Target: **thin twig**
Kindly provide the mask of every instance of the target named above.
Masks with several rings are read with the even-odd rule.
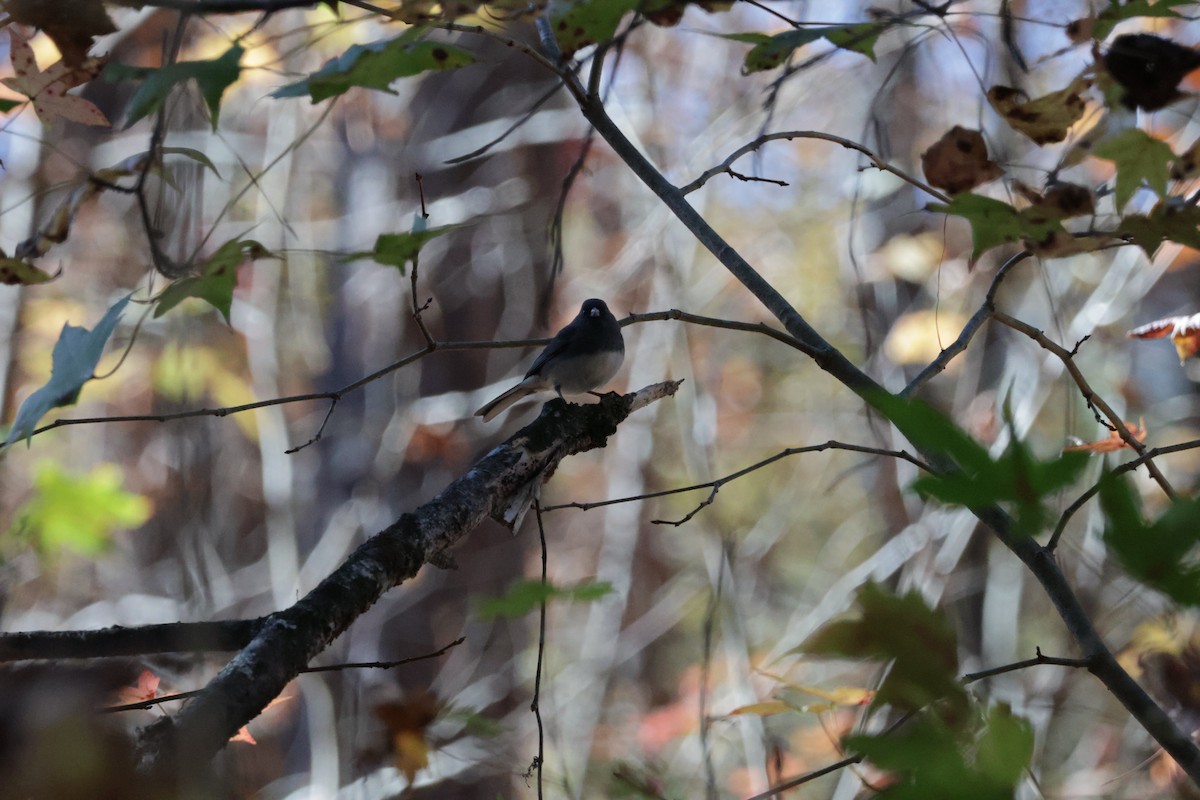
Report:
[[[542,337],[533,339],[502,340],[426,341],[426,345],[403,358],[335,390],[277,397],[235,406],[195,409],[164,414],[124,415],[101,417],[58,419],[34,430],[31,437],[57,428],[76,425],[131,422],[164,422],[207,416],[222,417],[273,406],[325,400],[335,404],[348,394],[368,384],[436,352],[526,348],[544,346],[551,339]],[[693,324],[763,334],[803,351],[803,347],[787,334],[760,323],[753,324],[694,315],[674,309],[664,311],[630,315],[620,321],[621,326],[648,321],[675,320]],[[309,441],[285,452],[293,453],[305,448],[319,439],[333,409],[331,405],[317,434]],[[425,310],[423,306],[414,310]]]
[[[457,165],[484,155],[504,141],[531,120],[544,105],[557,94],[560,87],[556,83],[531,105],[525,112],[500,134],[474,150],[459,156],[448,159],[442,163],[448,165]]]
[[[1046,656],[1042,654],[1040,648],[1035,648],[1036,655],[1034,658],[995,667],[962,676],[959,680],[965,684],[1007,673],[1041,665],[1052,665],[1086,669],[1091,666],[1092,660],[1084,658],[1069,658]]]
[[[1200,448],[1200,440],[1190,440],[1190,441],[1149,449],[1136,458],[1117,466],[1112,470],[1111,474],[1120,474],[1136,470],[1137,467],[1160,455]],[[1071,517],[1093,497],[1098,493],[1101,483],[1097,482],[1086,490],[1063,511],[1055,528],[1045,547],[1050,552],[1054,551]]]
[[[543,797],[544,725],[540,710],[540,691],[545,655],[547,620],[547,596],[543,594],[539,610],[539,634],[533,696],[531,701],[530,710],[535,716],[538,732],[538,750],[531,768],[536,768],[536,777],[537,796],[539,800]],[[535,498],[534,505],[541,549],[541,582],[543,587],[547,586],[548,550],[540,502]]]
[[[1095,392],[1074,361],[1075,350],[1069,351],[1050,339],[1040,330],[1002,312],[994,311],[992,315],[993,319],[1025,335],[1059,358],[1079,389],[1088,406],[1093,409],[1099,421],[1107,425],[1120,436],[1122,440],[1140,455],[1146,453],[1146,445],[1130,432],[1124,422],[1100,395]],[[1168,497],[1175,500],[1177,493],[1153,461],[1148,459],[1144,462],[1148,472]],[[1100,418],[1101,413],[1107,420]]]
[[[314,673],[355,669],[389,669],[406,664],[438,657],[465,641],[465,637],[460,637],[436,651],[422,655],[386,662],[353,662],[302,668],[301,673]],[[145,710],[157,705],[186,699],[201,693],[203,689],[165,695],[132,703],[101,708],[99,713],[115,713],[136,710]]]
[[[1026,250],[1012,256],[997,270],[984,300],[980,307],[964,326],[957,339],[947,347],[911,381],[899,395],[903,397],[909,397],[923,385],[946,369],[951,360],[966,349],[974,336],[995,310],[995,297],[1002,281],[1015,266],[1032,255],[1031,251]]]
[[[891,173],[908,183],[918,188],[944,203],[950,203],[950,198],[943,193],[916,178],[884,161],[866,146],[842,137],[818,131],[786,131],[763,135],[737,149],[720,164],[705,171],[696,180],[678,189],[682,195],[686,195],[700,188],[712,178],[719,174],[730,173],[730,166],[742,156],[754,151],[768,142],[779,140],[790,140],[800,138],[828,141],[859,152],[867,156],[877,168]]]
[[[808,352],[803,344],[786,332],[769,326],[763,323],[748,323],[693,314],[672,308],[664,311],[640,313],[632,313],[619,321],[622,326],[652,321],[676,320],[692,324],[760,334],[768,336],[803,352]]]
[[[792,455],[830,450],[841,450],[903,459],[926,471],[933,471],[928,465],[906,451],[897,451],[852,444],[831,440],[821,444],[786,449],[772,456],[718,479],[685,487],[657,491],[634,496],[586,503],[574,502],[545,506],[542,510],[547,512],[567,508],[587,510],[610,505],[648,499],[704,489],[711,489],[710,496],[695,510],[684,519],[678,522],[652,521],[658,524],[681,524],[689,519],[701,508],[710,504],[716,493],[723,485]]]

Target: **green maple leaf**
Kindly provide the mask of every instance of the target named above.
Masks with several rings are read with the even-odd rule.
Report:
[[[469,51],[453,45],[417,39],[424,29],[414,28],[399,37],[350,47],[346,52],[330,61],[301,81],[282,87],[270,95],[276,98],[310,95],[313,104],[344,93],[355,86],[393,93],[389,86],[396,80],[432,70],[447,70],[467,66],[475,61],[475,56]]]
[[[225,90],[238,79],[241,69],[239,63],[244,51],[242,47],[235,45],[218,58],[211,60],[177,62],[160,68],[146,68],[117,64],[109,64],[105,71],[105,77],[111,81],[117,81],[129,79],[142,80],[141,84],[131,100],[126,128],[159,109],[177,84],[191,80],[195,81],[209,109],[212,127],[217,128],[221,99]]]
[[[1161,197],[1165,197],[1170,165],[1175,157],[1170,147],[1165,143],[1138,129],[1129,129],[1100,142],[1093,151],[1094,156],[1114,161],[1117,167],[1116,188],[1116,205],[1118,210],[1122,209],[1144,181]]]
[[[200,268],[200,274],[175,281],[161,293],[156,303],[154,317],[159,318],[187,298],[198,298],[207,302],[218,310],[229,323],[233,291],[236,285],[238,268],[244,261],[272,257],[271,253],[258,242],[251,240],[234,239],[223,244]]]

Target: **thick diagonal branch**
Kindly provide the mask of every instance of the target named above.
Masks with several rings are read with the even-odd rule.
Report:
[[[530,485],[539,486],[565,456],[603,446],[630,412],[675,391],[679,383],[666,383],[623,396],[606,395],[599,404],[573,408],[557,399],[547,404],[539,418],[487,454],[431,501],[407,514],[360,546],[343,564],[296,604],[265,618],[255,636],[200,693],[174,717],[165,718],[143,730],[138,745],[141,770],[165,781],[206,763],[240,727],[256,716],[310,661],[391,588],[416,575],[425,563],[450,564],[449,551],[487,517],[511,520],[512,498],[528,494]]]

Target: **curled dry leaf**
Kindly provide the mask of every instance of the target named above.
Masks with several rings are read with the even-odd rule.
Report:
[[[1130,330],[1126,335],[1131,338],[1148,339],[1158,339],[1170,336],[1176,348],[1181,363],[1200,352],[1200,313],[1187,316],[1179,316],[1159,319]]]
[[[924,152],[921,157],[923,171],[930,184],[954,195],[1001,177],[1003,172],[1000,166],[988,158],[987,145],[979,131],[955,126]]]
[[[1071,126],[1081,119],[1086,109],[1086,102],[1082,94],[1093,84],[1089,78],[1078,77],[1066,88],[1034,99],[1023,100],[1027,95],[1020,89],[999,85],[988,90],[987,96],[990,104],[1014,129],[1023,133],[1039,145],[1064,141]]]
[[[1033,208],[1045,214],[1047,219],[1064,219],[1093,214],[1095,210],[1092,192],[1084,186],[1067,182],[1057,182],[1047,187],[1043,194],[1020,181],[1015,181],[1013,185],[1014,190],[1029,202]]]
[[[1111,431],[1105,439],[1068,446],[1063,448],[1063,452],[1073,452],[1106,453],[1118,451],[1131,446],[1124,440],[1117,431]],[[1125,422],[1126,427],[1136,440],[1144,443],[1147,433],[1144,418],[1140,418],[1137,426],[1129,422]]]

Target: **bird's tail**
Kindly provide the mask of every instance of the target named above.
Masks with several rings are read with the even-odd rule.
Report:
[[[524,383],[519,383],[492,400],[476,411],[474,415],[483,417],[483,421],[488,422],[525,397],[537,392],[538,388],[530,386]]]

